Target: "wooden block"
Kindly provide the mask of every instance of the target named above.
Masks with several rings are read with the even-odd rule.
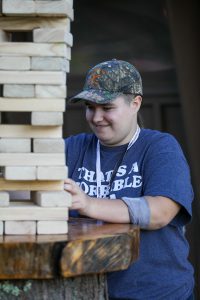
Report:
[[[10,138],[1,138],[0,141],[0,154],[1,152],[8,153],[27,153],[31,152],[31,139]]]
[[[65,164],[65,154],[63,153],[53,154],[55,153],[23,153],[23,155],[19,153],[0,153],[0,165],[3,166],[38,166],[40,165],[47,166],[51,163],[52,166],[64,166]]]
[[[20,42],[14,42],[10,43],[4,42],[6,43],[1,43],[0,52],[0,56],[16,56],[21,57],[32,56],[41,57],[39,56],[46,57],[65,57],[66,59],[70,59],[69,51],[67,46],[65,44],[59,43],[55,44],[43,43]]]
[[[29,0],[30,1],[18,0],[5,0],[3,1],[2,12],[3,14],[9,16],[15,15],[20,16],[25,16],[29,15],[34,16],[50,16],[48,15],[57,16],[62,16],[60,17],[66,16],[73,20],[74,16],[72,7],[69,4],[66,0],[52,1],[36,1],[38,0],[33,1]]]
[[[32,57],[31,62],[31,70],[35,70],[50,71],[60,71],[69,72],[69,62],[67,59],[60,57]]]
[[[67,221],[68,219],[68,210],[67,208],[63,209],[63,207],[44,208],[34,204],[32,202],[28,201],[14,201],[12,202],[11,202],[9,207],[5,207],[1,208],[0,213],[0,220],[7,221],[38,221],[42,220],[47,221]]]
[[[68,170],[69,169],[65,166],[38,166],[37,169],[37,179],[40,180],[63,180],[67,178]]]
[[[18,15],[27,15],[34,14],[36,9],[35,6],[35,1],[31,0],[27,1],[21,0],[4,0],[2,3],[2,13],[5,15],[13,15],[11,14]]]
[[[70,207],[72,203],[72,201],[71,194],[65,191],[35,191],[37,192],[33,192],[33,201],[38,205],[44,207]]]
[[[63,113],[61,112],[32,112],[31,115],[31,123],[32,125],[41,126],[49,126],[62,125],[63,123]]]
[[[65,29],[53,28],[38,28],[33,30],[33,41],[36,43],[65,43],[70,47],[74,46],[73,45],[73,38],[72,34]]]
[[[50,85],[35,85],[35,96],[38,98],[66,98],[67,96],[67,90],[66,85],[60,85],[56,86]]]
[[[71,5],[70,5],[68,1],[64,0],[54,1],[41,1],[37,0],[35,1],[36,5],[36,15],[41,16],[46,16],[50,15],[55,16],[66,16],[70,18],[72,21],[74,18],[74,12]]]
[[[30,70],[30,66],[31,66],[30,62],[30,58],[28,57],[17,57],[5,56],[1,56],[0,59],[0,70]]]
[[[5,191],[3,190],[16,191],[31,191],[46,190],[50,190],[54,191],[56,190],[61,191],[63,190],[64,182],[62,181],[25,181],[27,182],[21,181],[9,181],[2,178],[0,178],[0,190]]]
[[[0,84],[47,84],[60,85],[64,85],[66,82],[66,75],[64,72],[52,71],[51,72],[45,71],[0,71]]]
[[[70,27],[71,23],[69,18],[61,17],[63,18],[41,17],[42,18],[38,17],[37,18],[28,16],[30,17],[1,17],[0,20],[0,29],[9,31],[13,31],[32,30],[38,28],[61,28],[66,30],[70,33]]]
[[[0,42],[10,42],[11,40],[11,34],[2,30],[0,30]]]
[[[23,99],[13,98],[0,98],[0,110],[3,111],[12,111],[12,112],[16,111],[25,112],[29,112],[34,111],[38,113],[38,111],[40,112],[44,112],[47,114],[46,112],[64,112],[65,110],[65,99],[56,99],[50,98],[52,99],[42,98],[44,99],[34,98]],[[59,117],[60,119],[59,120],[61,121],[61,117]],[[58,125],[60,124],[56,124],[54,125]]]
[[[33,152],[38,153],[64,153],[65,149],[65,143],[63,139],[33,139]]]
[[[36,233],[36,221],[5,221],[5,226],[4,233],[7,235],[35,235]]]
[[[4,229],[4,222],[2,221],[0,221],[0,235],[3,235]]]
[[[37,234],[66,234],[68,231],[68,223],[65,221],[38,221],[37,224]]]
[[[47,127],[41,126],[21,125],[0,125],[0,135],[1,137],[12,138],[17,138],[15,137],[22,138],[61,138],[62,136],[62,126],[45,126]]]
[[[10,201],[9,193],[5,191],[0,191],[0,207],[4,207],[9,206],[9,199]]]
[[[23,84],[18,85],[14,84],[5,84],[3,87],[3,95],[4,97],[13,98],[34,98],[35,96],[35,86],[30,84],[23,85]]]
[[[36,180],[36,167],[32,166],[6,166],[4,169],[4,178],[7,180],[21,180],[25,181],[30,180]]]

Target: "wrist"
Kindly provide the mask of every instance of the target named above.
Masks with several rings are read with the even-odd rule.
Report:
[[[90,212],[92,204],[91,197],[86,194],[85,195],[84,206],[80,209],[78,210],[80,214],[86,216],[90,216]]]

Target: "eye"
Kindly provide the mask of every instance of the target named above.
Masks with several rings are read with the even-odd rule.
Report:
[[[102,108],[105,110],[103,111],[108,111],[114,108],[111,106],[106,106]]]
[[[95,108],[93,106],[87,105],[86,104],[86,109],[89,110],[93,110]]]

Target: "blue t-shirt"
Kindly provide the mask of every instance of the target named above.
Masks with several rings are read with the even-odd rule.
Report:
[[[152,300],[184,300],[188,298],[192,292],[194,283],[193,280],[193,269],[187,258],[189,249],[184,234],[184,226],[190,221],[192,212],[191,206],[193,198],[193,192],[191,184],[189,168],[183,153],[175,138],[169,134],[147,129],[141,129],[139,137],[132,147],[127,151],[119,167],[111,186],[109,199],[119,199],[123,197],[127,197],[131,198],[143,196],[164,196],[170,198],[181,205],[181,209],[177,216],[166,226],[157,230],[141,230],[140,253],[138,260],[130,266],[127,270],[107,273],[109,296],[117,299]],[[66,162],[69,172],[69,177],[76,181],[79,186],[90,196],[96,197],[96,151],[97,139],[95,135],[91,134],[82,134],[66,138]],[[107,194],[108,187],[112,172],[117,162],[123,154],[127,146],[107,147],[101,145],[101,169],[102,193]]]

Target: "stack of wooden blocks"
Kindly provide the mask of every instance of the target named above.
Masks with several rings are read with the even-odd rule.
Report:
[[[72,42],[72,35],[70,31],[70,23],[73,19],[73,0],[0,0],[0,88],[1,92],[0,99],[0,166],[1,170],[0,179],[0,235],[41,234],[64,234],[68,232],[68,210],[71,203],[70,195],[64,191],[64,180],[67,176],[67,169],[65,165],[64,142],[62,136],[63,114],[65,109],[66,89],[66,74],[69,70],[69,65]],[[25,112],[30,115],[30,124],[6,124],[3,117],[4,113]],[[16,34],[29,36],[29,41],[15,41]],[[24,200],[18,199],[25,193],[30,193],[28,199]]]

